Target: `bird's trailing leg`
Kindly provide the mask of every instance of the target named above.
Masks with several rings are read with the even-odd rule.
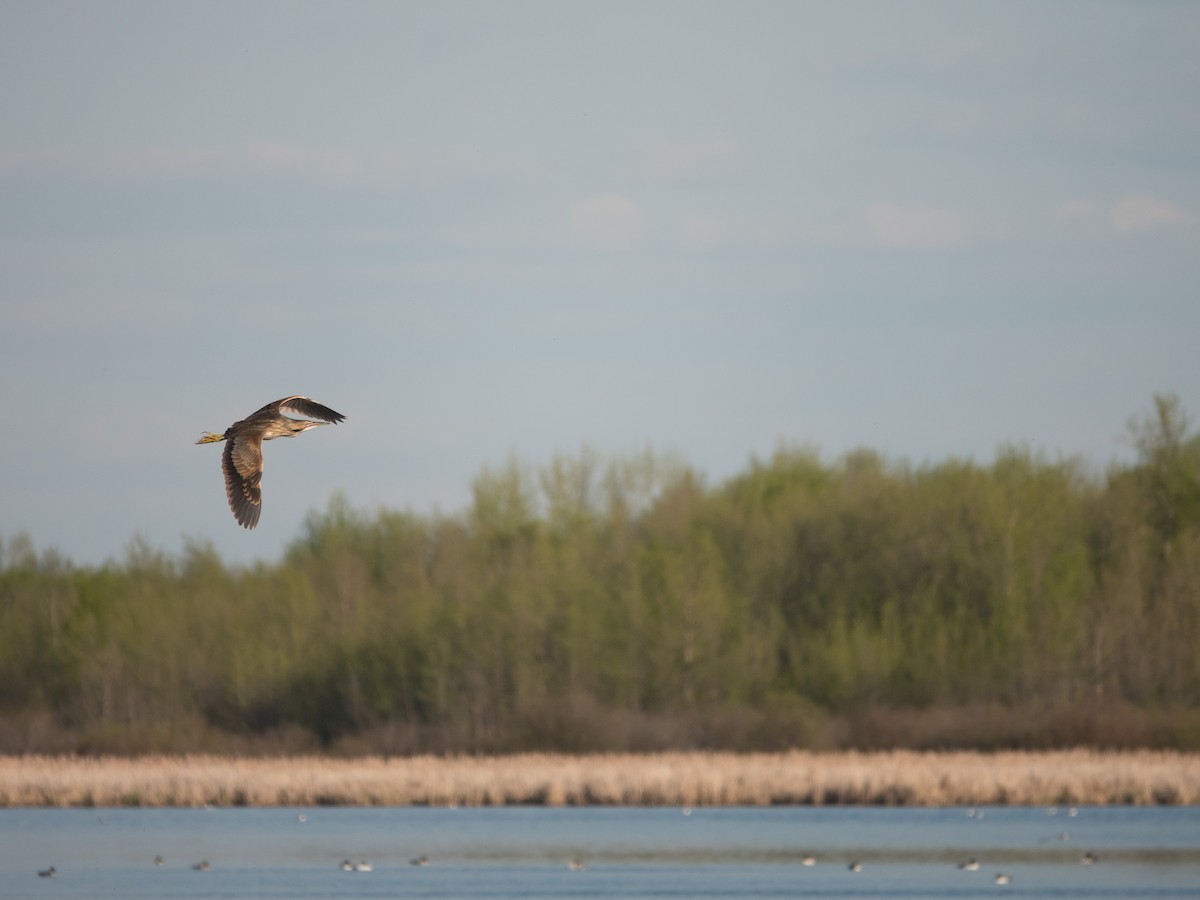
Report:
[[[223,441],[225,438],[225,434],[216,434],[209,432],[204,432],[203,436],[195,444],[203,444]]]

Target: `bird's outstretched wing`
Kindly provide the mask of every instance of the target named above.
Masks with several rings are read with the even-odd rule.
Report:
[[[269,404],[264,409],[273,407],[277,410],[294,412],[312,419],[333,424],[343,422],[345,416],[306,397],[300,396],[290,396]]]
[[[227,441],[222,458],[222,466],[225,478],[227,496],[230,507],[238,523],[248,529],[253,529],[258,523],[261,511],[261,482],[263,467],[260,436],[238,435]]]

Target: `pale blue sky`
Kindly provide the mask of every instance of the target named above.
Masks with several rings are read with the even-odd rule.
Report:
[[[0,431],[0,539],[20,531],[84,564],[122,556],[135,534],[174,554],[186,538],[212,541],[227,561],[272,560],[338,489],[357,507],[457,511],[468,504],[472,477],[514,454],[535,467],[586,444],[605,454],[675,451],[716,484],[784,442],[818,446],[829,460],[859,445],[917,463],[967,455],[985,463],[1006,443],[1104,464],[1129,457],[1124,426],[1166,390],[1200,415],[1200,5],[1187,2],[686,2],[6,3],[0,9],[0,372],[6,423]],[[225,503],[217,449],[192,442],[288,393],[304,393],[348,415],[343,425],[267,445],[263,520],[254,534],[238,529]]]

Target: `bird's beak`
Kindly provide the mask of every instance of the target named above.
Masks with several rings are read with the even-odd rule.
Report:
[[[204,432],[203,436],[195,444],[203,444],[217,442],[224,440],[224,434],[216,434],[209,432]]]

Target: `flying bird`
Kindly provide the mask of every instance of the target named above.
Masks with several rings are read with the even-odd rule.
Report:
[[[229,505],[238,523],[249,530],[258,524],[261,511],[261,481],[263,469],[262,442],[279,437],[292,437],[310,428],[342,422],[345,416],[306,397],[290,396],[268,404],[244,419],[236,422],[220,434],[207,432],[195,443],[202,444],[226,441],[222,462]],[[295,412],[309,419],[296,419],[283,415],[283,411]]]

